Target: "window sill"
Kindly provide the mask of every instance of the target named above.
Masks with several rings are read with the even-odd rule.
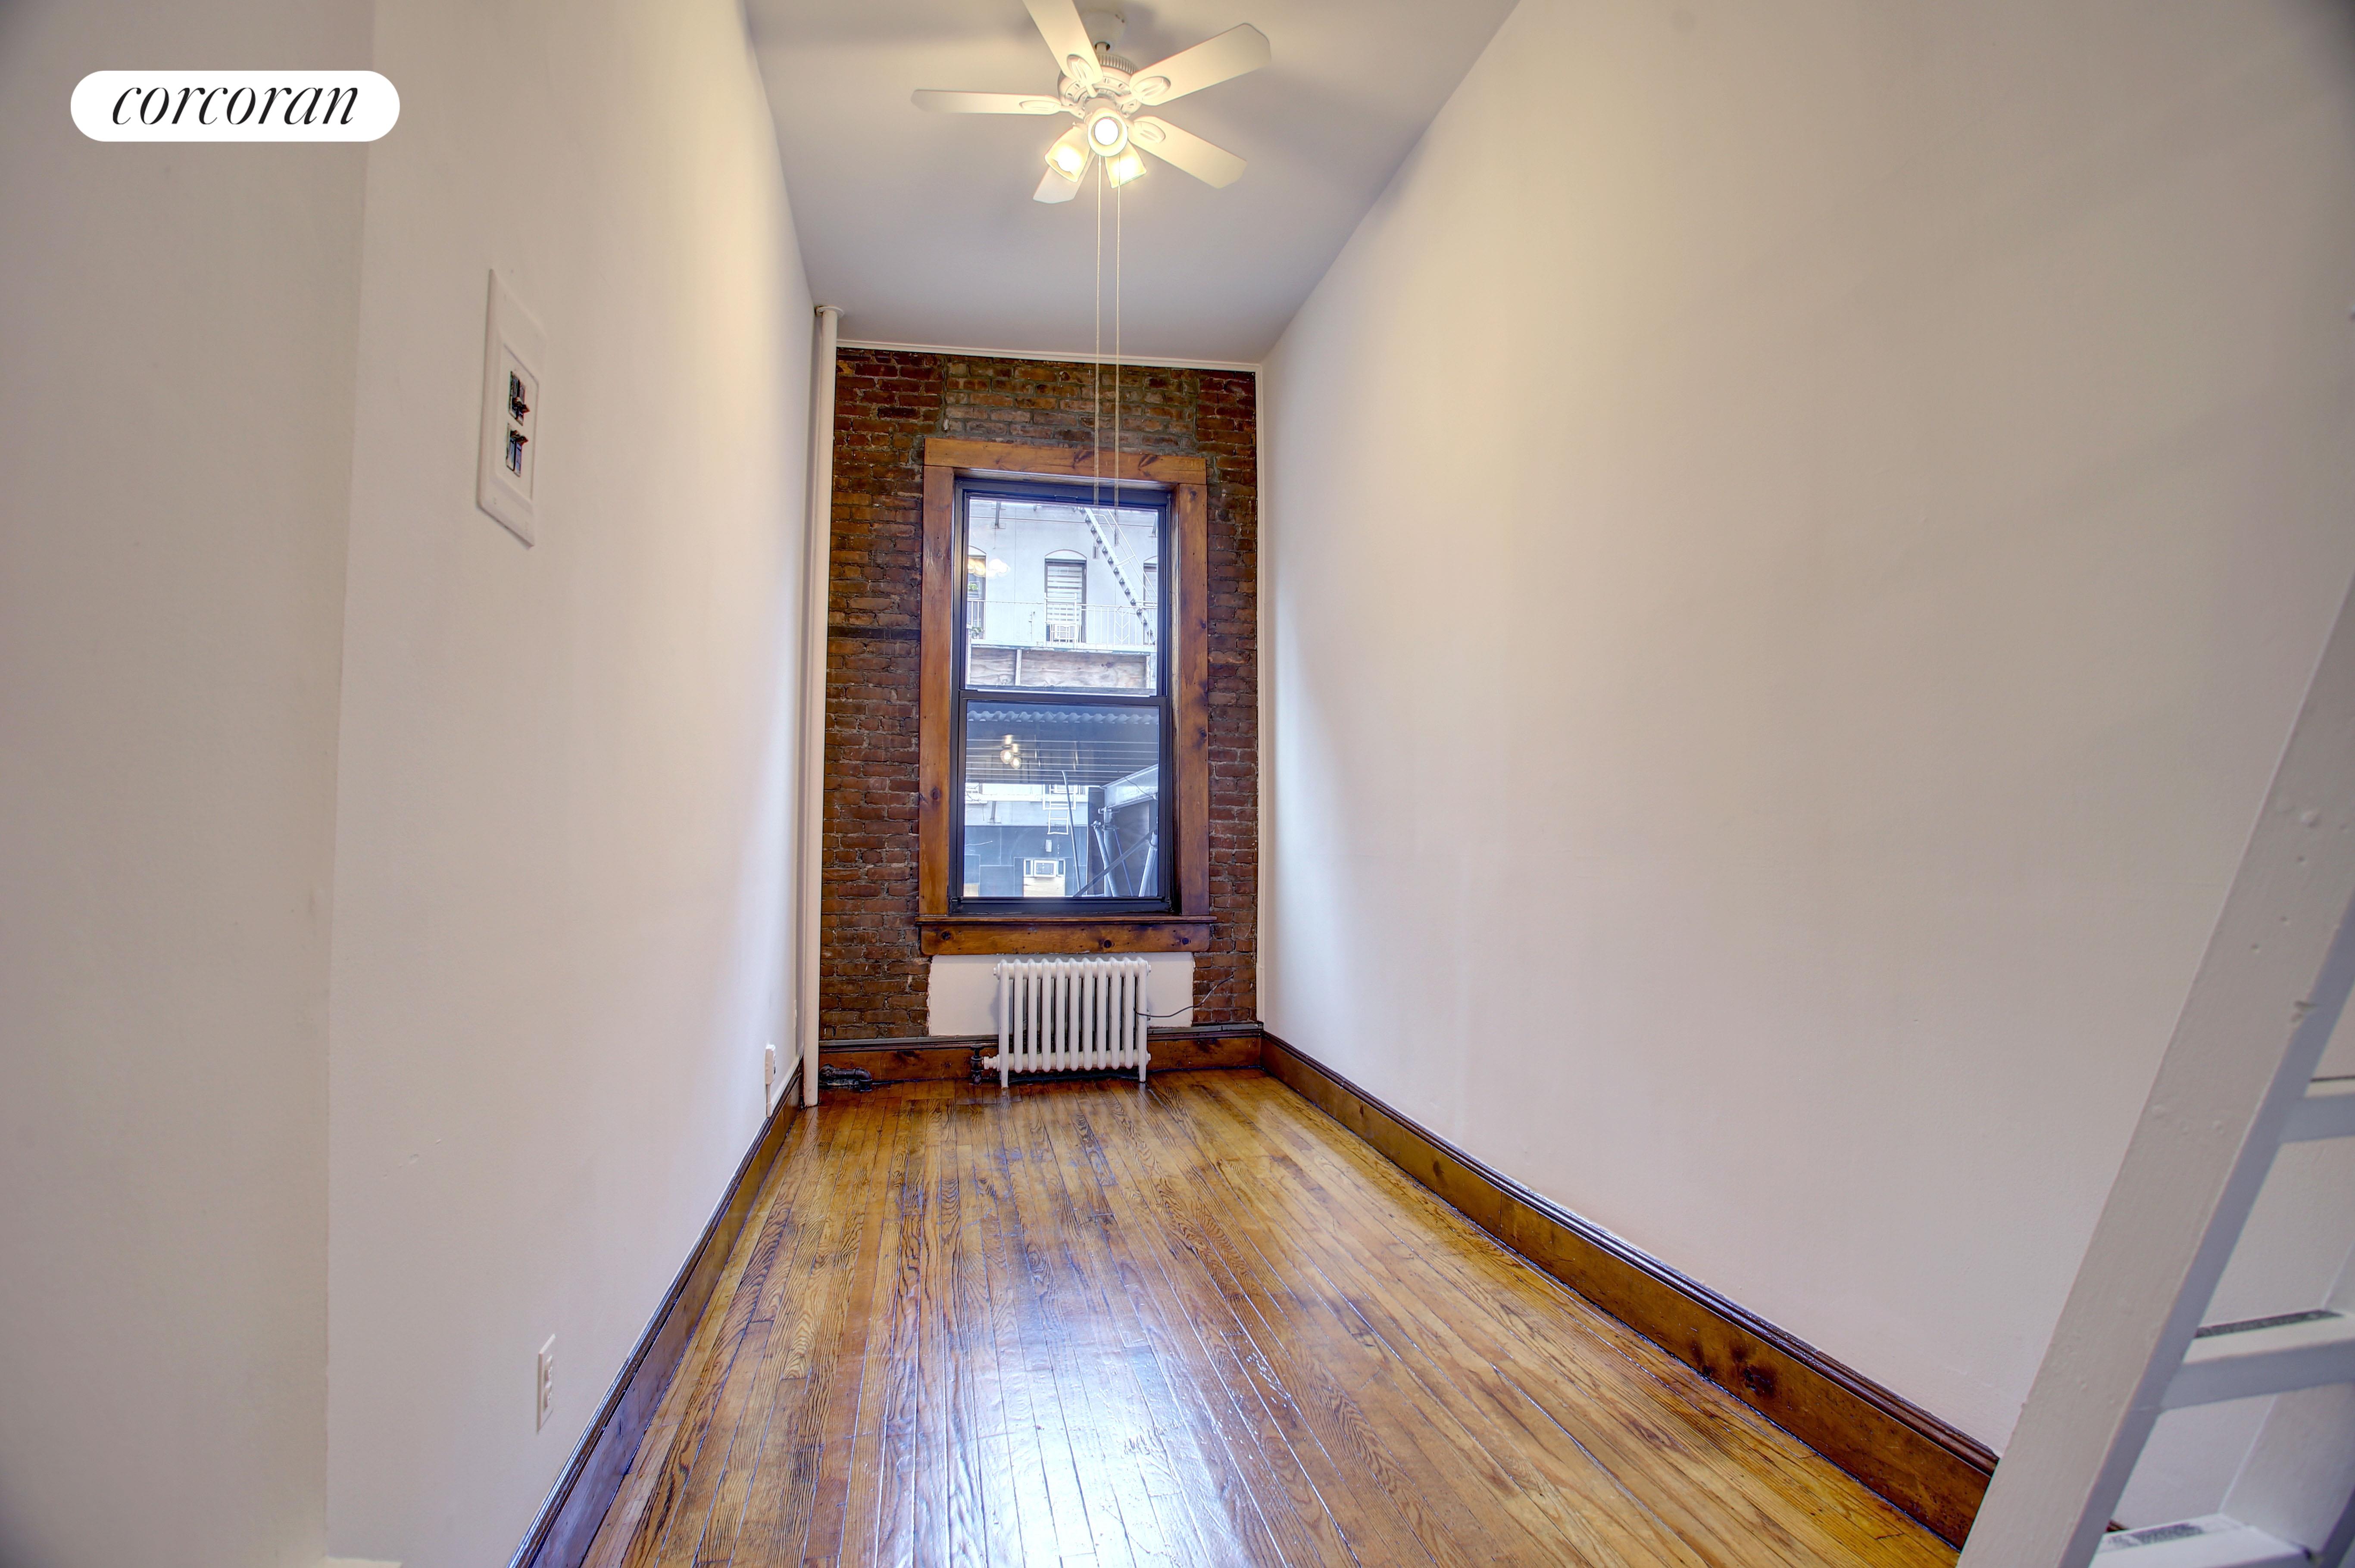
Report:
[[[1209,915],[1146,914],[1143,915],[983,916],[922,916],[917,917],[922,951],[926,955],[983,955],[1199,952],[1207,949],[1215,919]]]

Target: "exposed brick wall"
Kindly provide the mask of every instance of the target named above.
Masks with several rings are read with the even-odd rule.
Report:
[[[1092,366],[845,348],[837,358],[829,648],[821,1032],[828,1039],[913,1035],[924,1033],[928,966],[917,941],[917,795],[922,440],[933,435],[1070,446],[1091,444],[1099,388],[1107,439],[1113,421],[1114,375]],[[1210,874],[1214,937],[1196,967],[1196,1022],[1233,1022],[1254,1019],[1257,834],[1255,380],[1250,374],[1126,366],[1119,380],[1122,445],[1131,450],[1201,454],[1207,461],[1210,603]]]

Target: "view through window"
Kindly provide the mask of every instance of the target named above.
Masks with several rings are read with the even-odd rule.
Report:
[[[1156,580],[1168,515],[1160,493],[1128,492],[1094,503],[1085,490],[967,488],[958,495],[966,577],[962,595],[964,673],[959,704],[961,899],[966,907],[1016,900],[1031,908],[1060,903],[1090,909],[1168,907],[1166,810],[1160,782],[1167,725],[1164,637]]]

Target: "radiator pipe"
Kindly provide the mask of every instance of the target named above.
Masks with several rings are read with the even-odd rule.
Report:
[[[819,1100],[820,977],[827,630],[830,577],[834,406],[840,308],[818,305],[811,401],[804,593],[800,761],[797,941],[796,1012],[801,1055],[801,1097],[804,1107],[815,1107]]]

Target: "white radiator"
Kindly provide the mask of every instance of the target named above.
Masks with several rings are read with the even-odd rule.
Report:
[[[1146,1076],[1149,962],[1140,959],[1090,958],[1069,959],[1009,959],[996,965],[999,1052],[981,1064],[997,1070],[1004,1086],[1013,1072],[1091,1071],[1135,1067],[1140,1082]]]

